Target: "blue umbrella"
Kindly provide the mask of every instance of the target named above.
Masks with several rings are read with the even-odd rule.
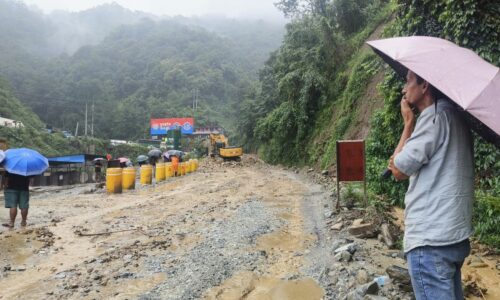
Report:
[[[25,148],[20,148],[18,149],[10,149],[5,152],[5,159],[3,163],[6,170],[10,173],[19,175],[24,176],[32,176],[42,174],[48,167],[48,160],[37,151]]]
[[[5,156],[5,152],[1,150],[0,151],[0,163],[4,160]]]

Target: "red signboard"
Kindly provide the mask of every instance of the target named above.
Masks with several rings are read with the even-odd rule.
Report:
[[[340,181],[364,181],[364,205],[367,206],[366,181],[365,175],[366,171],[365,154],[365,144],[363,140],[347,140],[345,141],[337,141],[336,147],[337,153],[337,203],[336,205],[337,211],[340,207]]]
[[[194,130],[194,118],[165,118],[163,119],[150,119],[151,129],[151,135],[163,135],[167,134],[168,130],[181,129],[181,133],[186,134],[192,134]]]
[[[364,141],[360,140],[356,140],[352,141],[337,141],[337,170],[338,180],[343,181],[364,181],[365,177],[365,150]]]

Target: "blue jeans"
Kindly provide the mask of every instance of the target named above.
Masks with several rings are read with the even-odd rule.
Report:
[[[461,268],[465,259],[470,254],[470,248],[469,239],[463,241],[455,244],[444,246],[426,246],[415,248],[408,252],[406,257],[408,262],[409,271],[414,292],[417,300],[451,299],[462,300],[464,299],[461,282]]]

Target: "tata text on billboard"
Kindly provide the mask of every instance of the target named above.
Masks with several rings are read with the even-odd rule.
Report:
[[[164,119],[151,119],[150,121],[151,127],[150,131],[151,135],[166,135],[168,131],[173,129],[180,128],[182,134],[193,134],[194,128],[194,118],[166,118]]]

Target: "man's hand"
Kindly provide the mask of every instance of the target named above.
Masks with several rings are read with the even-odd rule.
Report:
[[[405,127],[406,126],[411,126],[413,127],[415,123],[415,116],[414,112],[413,112],[409,102],[403,97],[400,103],[401,109],[401,114],[403,118]]]
[[[399,181],[404,180],[409,178],[410,177],[400,171],[394,164],[394,155],[392,155],[389,160],[388,170],[389,168],[397,181]]]

